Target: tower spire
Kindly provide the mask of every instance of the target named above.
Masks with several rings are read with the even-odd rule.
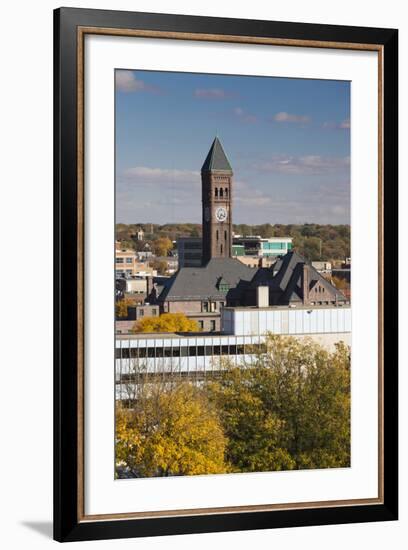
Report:
[[[215,171],[232,172],[231,166],[220,141],[217,135],[216,135],[205,160],[201,170],[202,172],[209,171]]]

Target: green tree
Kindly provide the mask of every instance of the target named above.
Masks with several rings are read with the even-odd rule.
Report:
[[[255,390],[256,376],[253,368],[231,367],[227,365],[220,381],[208,383],[207,390],[211,399],[217,406],[227,439],[226,458],[231,464],[232,470],[238,472],[251,472],[290,469],[294,468],[294,461],[284,447],[283,424],[274,412],[265,407],[261,397]]]
[[[255,354],[255,359],[244,368],[227,365],[220,380],[209,384],[209,390],[219,409],[225,432],[228,438],[227,457],[236,471],[260,471],[286,469],[344,467],[350,465],[350,365],[349,348],[343,343],[337,344],[334,352],[330,353],[310,339],[301,340],[291,337],[268,335],[265,353]]]

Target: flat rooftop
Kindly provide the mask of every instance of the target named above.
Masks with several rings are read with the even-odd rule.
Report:
[[[310,310],[319,309],[317,310],[326,309],[339,309],[350,308],[350,304],[346,304],[330,305],[322,305],[312,304],[306,305],[302,304],[291,306],[283,305],[259,307],[255,306],[227,306],[222,309],[232,311],[262,311],[291,310]]]

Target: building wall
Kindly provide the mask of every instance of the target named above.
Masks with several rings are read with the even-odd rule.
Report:
[[[129,399],[135,384],[128,381],[137,380],[137,372],[146,372],[154,374],[166,373],[182,377],[199,380],[219,370],[225,360],[239,366],[251,361],[255,350],[261,350],[266,336],[204,335],[197,334],[186,337],[174,335],[144,335],[116,338],[115,363],[116,399]],[[351,346],[351,332],[340,332],[328,334],[304,334],[296,335],[298,339],[310,338],[330,351],[334,350],[336,342],[343,341]]]
[[[351,309],[348,305],[339,307],[293,308],[224,308],[221,313],[223,331],[229,334],[250,335],[264,334],[270,332],[277,334],[290,334],[294,335],[301,334],[336,333],[344,333],[351,332]]]
[[[220,302],[211,302],[216,309],[212,311],[209,304],[208,311],[204,311],[203,302],[199,301],[181,301],[177,302],[169,301],[170,302],[165,302],[163,310],[164,312],[175,313],[183,313],[189,318],[198,322],[200,329],[204,332],[220,331],[221,327],[220,312]]]

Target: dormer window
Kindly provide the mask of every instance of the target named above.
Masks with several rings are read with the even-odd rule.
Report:
[[[220,277],[217,283],[217,287],[220,292],[225,294],[229,291],[230,287],[229,283],[222,277]]]

